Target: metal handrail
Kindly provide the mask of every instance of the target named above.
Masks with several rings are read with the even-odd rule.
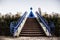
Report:
[[[51,30],[47,23],[46,23],[41,15],[37,12],[38,13],[36,13],[39,18],[43,24],[44,24],[46,28],[49,32],[50,34],[51,32]]]
[[[11,22],[10,26],[10,30],[11,34],[14,34],[17,30],[19,26],[19,24],[20,26],[25,17],[27,13],[25,12],[23,16],[22,17],[18,19],[17,24],[14,26],[15,25],[11,24],[15,22]],[[12,27],[12,28],[11,29],[11,27]]]

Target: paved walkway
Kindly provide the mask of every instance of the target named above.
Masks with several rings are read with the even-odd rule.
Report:
[[[15,38],[11,37],[6,37],[0,36],[0,40],[60,40],[60,37],[19,37]]]

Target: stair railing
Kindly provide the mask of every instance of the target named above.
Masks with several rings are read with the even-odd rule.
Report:
[[[23,16],[21,18],[20,17],[16,23],[12,22],[10,24],[10,32],[12,35],[17,31],[18,27],[19,27],[26,16],[27,14],[27,12],[25,12]]]
[[[51,29],[50,28],[46,22],[46,20],[37,12],[36,11],[37,16],[39,19],[44,25],[48,31],[50,33],[51,33]]]

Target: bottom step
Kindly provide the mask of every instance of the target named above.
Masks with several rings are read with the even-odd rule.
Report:
[[[45,38],[45,35],[43,34],[20,34],[20,36],[31,37],[37,37],[44,36]]]

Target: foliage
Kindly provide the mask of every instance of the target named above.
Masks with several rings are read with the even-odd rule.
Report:
[[[11,15],[7,14],[3,16],[0,18],[0,27],[9,27],[11,22],[14,21],[16,22],[20,17],[20,15],[18,14],[14,15],[13,14],[11,18]]]
[[[60,36],[60,17],[57,16],[59,15],[53,15],[53,16],[52,18],[50,14],[49,18],[48,15],[45,14],[43,17],[49,22],[50,21],[54,22],[55,28],[55,34],[56,36]]]

